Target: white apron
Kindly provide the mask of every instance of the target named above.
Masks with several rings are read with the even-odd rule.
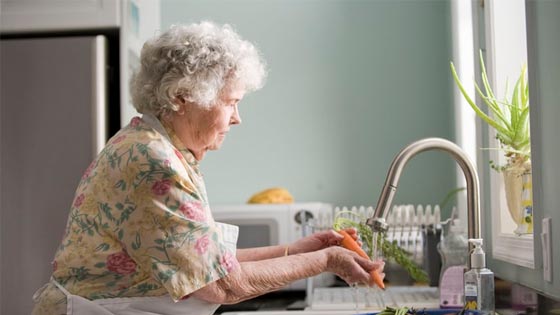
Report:
[[[53,279],[50,280],[67,296],[67,315],[169,315],[212,315],[221,304],[215,304],[204,301],[191,296],[184,300],[174,302],[169,295],[154,297],[143,297],[117,298],[90,300],[83,297],[71,294],[61,285]],[[216,226],[221,230],[226,247],[235,254],[238,235],[238,228],[237,226],[216,222]]]

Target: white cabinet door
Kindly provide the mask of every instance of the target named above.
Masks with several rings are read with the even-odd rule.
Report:
[[[0,0],[1,8],[0,28],[3,33],[15,33],[39,31],[44,32],[66,30],[81,30],[86,29],[118,27],[121,23],[121,0]]]

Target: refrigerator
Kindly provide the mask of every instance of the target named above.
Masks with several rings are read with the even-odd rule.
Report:
[[[30,314],[33,306],[32,296],[35,291],[48,281],[52,270],[51,261],[64,232],[68,214],[75,190],[83,172],[103,146],[107,139],[119,126],[118,44],[108,35],[74,36],[70,35],[58,37],[2,38],[0,42],[0,182],[0,314]]]

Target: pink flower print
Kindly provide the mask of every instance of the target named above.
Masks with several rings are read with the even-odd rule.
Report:
[[[75,199],[74,203],[74,207],[76,207],[77,208],[81,206],[85,198],[85,196],[83,193],[81,194]]]
[[[97,161],[93,161],[88,167],[84,173],[82,177],[82,179],[84,179],[90,176],[91,172],[95,165],[95,162]]]
[[[203,222],[206,220],[206,216],[204,211],[200,202],[196,201],[191,202],[183,203],[179,206],[179,211],[187,218],[196,221]]]
[[[201,238],[197,240],[195,244],[195,248],[197,252],[199,255],[204,254],[207,250],[209,243],[209,239],[207,235],[206,235]]]
[[[229,272],[230,272],[237,267],[239,263],[238,262],[234,255],[232,254],[228,251],[226,251],[220,260],[220,265],[224,268]]]
[[[181,152],[176,149],[174,149],[174,152],[176,155],[180,160],[184,159],[184,158]]]
[[[167,179],[163,179],[165,180],[156,181],[153,185],[151,189],[154,194],[159,196],[164,195],[170,190],[171,182],[171,180]]]
[[[106,263],[107,269],[112,272],[117,273],[123,275],[128,275],[134,273],[136,270],[136,264],[126,252],[122,251],[120,252],[111,254],[107,258]]]
[[[166,159],[163,163],[166,168],[170,168],[171,164],[170,160]]]
[[[141,120],[141,118],[136,116],[137,117],[133,117],[130,122],[131,127],[136,127],[140,124]]]
[[[126,135],[121,135],[117,137],[112,140],[112,144],[116,144],[120,142],[126,138]]]
[[[52,271],[55,272],[58,268],[58,264],[56,260],[55,260],[51,262],[52,266]]]

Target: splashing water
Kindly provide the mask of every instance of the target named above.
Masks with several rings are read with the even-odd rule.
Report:
[[[372,261],[376,261],[382,259],[382,255],[381,248],[378,248],[378,244],[380,244],[380,237],[384,237],[378,232],[372,232],[372,240],[371,245],[372,247],[370,251],[371,257],[370,257]],[[379,305],[382,305],[384,309],[386,307],[385,298],[385,291],[376,286],[374,287],[369,287],[365,294],[372,298],[367,300],[377,300]]]
[[[379,257],[377,249],[378,244],[379,232],[373,232],[372,235],[372,242],[371,244],[372,248],[370,249],[371,257],[370,257],[372,261],[376,261]]]
[[[354,309],[357,315],[359,312],[359,302],[358,300],[359,288],[357,283],[355,283],[351,285],[352,290],[352,294],[354,301],[355,309]]]

